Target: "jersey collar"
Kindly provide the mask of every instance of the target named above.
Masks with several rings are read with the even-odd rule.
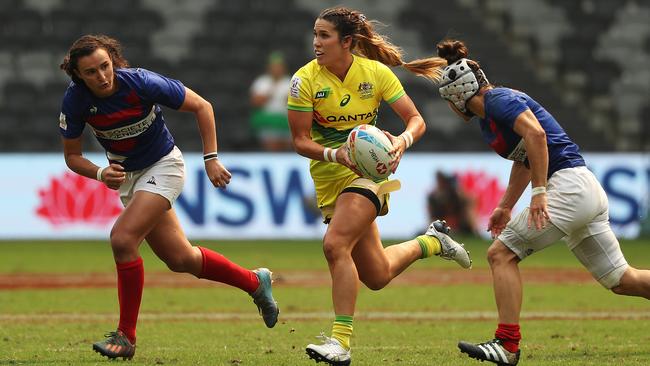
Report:
[[[352,55],[353,59],[350,67],[343,81],[342,81],[334,74],[330,71],[324,66],[322,67],[331,77],[338,85],[345,85],[353,78],[357,68],[358,68],[358,64],[357,57],[359,57],[353,54]]]

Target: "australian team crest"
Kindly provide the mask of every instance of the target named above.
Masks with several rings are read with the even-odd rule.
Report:
[[[373,91],[374,87],[372,83],[368,82],[361,82],[359,85],[358,90],[359,96],[360,94],[360,99],[366,99],[371,98],[375,95]]]

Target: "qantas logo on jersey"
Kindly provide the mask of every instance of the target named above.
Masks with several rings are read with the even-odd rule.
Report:
[[[356,121],[363,120],[376,117],[379,109],[375,109],[371,112],[365,113],[361,113],[350,115],[341,115],[337,116],[331,115],[326,117],[327,122],[343,122]]]

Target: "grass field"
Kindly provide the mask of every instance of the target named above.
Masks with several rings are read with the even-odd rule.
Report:
[[[322,331],[329,335],[332,312],[327,267],[318,242],[199,242],[250,268],[264,266],[272,269],[276,278],[274,294],[281,307],[280,321],[273,330],[265,328],[250,298],[239,290],[194,279],[190,276],[170,273],[145,245],[141,248],[145,264],[145,288],[138,331],[138,351],[129,365],[312,365],[303,350]],[[105,243],[57,242],[2,242],[0,251],[0,365],[101,365],[109,363],[91,350],[91,344],[117,325],[117,310],[114,268],[109,246]],[[353,340],[353,365],[479,365],[457,351],[457,340],[485,341],[494,334],[496,315],[485,254],[488,242],[468,238],[466,242],[473,255],[475,268],[467,273],[456,269],[454,264],[435,258],[419,261],[392,284],[377,293],[362,287],[359,298]],[[650,319],[650,305],[647,300],[616,296],[600,287],[561,243],[526,260],[521,266],[525,282],[522,321],[522,365],[650,365],[650,334],[645,325]],[[621,244],[630,265],[650,269],[650,241],[627,241]]]

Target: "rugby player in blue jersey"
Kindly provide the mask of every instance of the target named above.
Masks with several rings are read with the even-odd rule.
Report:
[[[136,325],[143,289],[143,262],[139,254],[139,246],[145,238],[153,251],[172,271],[191,273],[197,277],[225,283],[240,288],[251,295],[268,328],[275,325],[279,311],[271,292],[271,272],[263,267],[253,271],[240,267],[220,254],[203,247],[192,246],[185,236],[172,205],[182,191],[185,172],[183,158],[164,122],[160,105],[195,114],[202,140],[206,174],[215,187],[225,188],[231,179],[231,174],[218,159],[215,120],[211,104],[178,81],[141,68],[130,68],[122,55],[120,42],[103,35],[86,35],[73,42],[60,67],[73,79],[64,94],[59,122],[67,166],[77,174],[103,182],[110,189],[118,190],[125,208],[114,224],[110,234],[110,242],[117,268],[120,320],[116,331],[108,333],[105,340],[92,344],[95,351],[109,358],[131,359],[135,353]],[[82,131],[87,124],[106,152],[108,165],[100,168],[82,155]]]
[[[502,365],[516,365],[520,357],[519,344],[521,337],[519,323],[522,300],[522,282],[518,267],[521,260],[563,239],[576,257],[602,286],[617,294],[650,298],[650,271],[636,269],[628,265],[617,240],[609,225],[607,196],[594,175],[587,169],[578,147],[568,136],[551,114],[525,93],[505,87],[496,87],[489,83],[478,62],[468,59],[468,49],[462,41],[446,40],[437,45],[438,55],[447,61],[439,91],[443,99],[447,100],[451,109],[466,120],[479,125],[484,139],[497,154],[513,162],[509,183],[505,193],[489,220],[488,228],[495,240],[488,250],[488,260],[492,273],[499,323],[493,340],[478,344],[473,344],[461,341],[458,345],[461,351],[478,360],[486,360]],[[511,220],[511,210],[529,184],[532,183],[530,206]]]

